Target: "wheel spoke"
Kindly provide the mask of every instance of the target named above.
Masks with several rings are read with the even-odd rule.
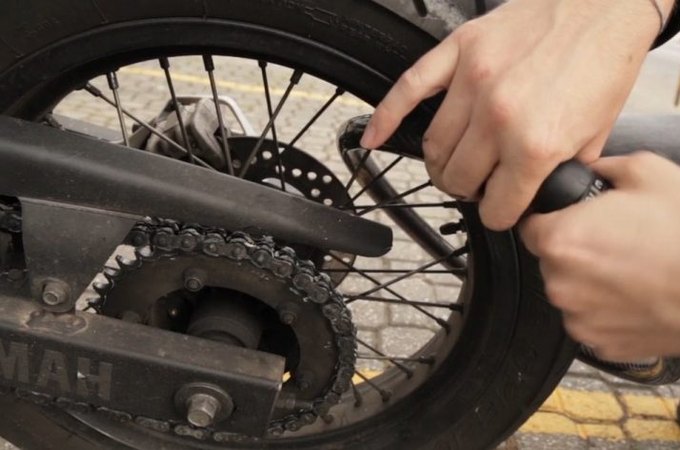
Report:
[[[394,363],[401,362],[412,362],[422,364],[432,365],[434,362],[434,358],[428,357],[409,358],[407,357],[380,356],[358,354],[357,359],[385,361],[389,361]]]
[[[234,171],[232,158],[228,140],[227,139],[224,121],[220,105],[214,73],[215,68],[213,59],[211,55],[204,54],[203,57],[204,67],[208,75],[210,83],[212,95],[218,121],[219,131],[221,140],[220,145],[222,151],[222,155],[227,165],[227,170],[230,175],[234,175]]]
[[[335,101],[338,98],[346,92],[342,89],[338,87],[335,92],[325,103],[313,116],[303,127],[298,133],[290,142],[288,145],[289,147],[293,147],[298,141],[321,116]]]
[[[112,92],[114,97],[114,104],[116,108],[123,139],[125,146],[130,147],[128,134],[122,107],[119,95],[119,84],[116,72],[108,72],[106,76],[109,88]]]
[[[444,256],[413,270],[399,276],[387,282],[381,284],[360,294],[349,297],[346,301],[351,301],[359,297],[367,296],[390,286],[414,275],[422,272],[436,265],[440,264],[447,259],[460,256],[469,252],[468,251],[467,245],[452,252],[448,255]]]
[[[372,150],[369,149],[365,151],[356,167],[355,167],[351,176],[349,180],[345,186],[345,190],[348,192],[358,176],[359,172],[363,167],[370,156]]]
[[[177,99],[176,93],[172,79],[170,69],[169,59],[166,56],[159,59],[160,65],[165,74],[166,80],[173,104],[185,147],[188,153],[190,163],[195,164],[195,159],[182,114],[181,115],[180,105]]]
[[[156,136],[184,154],[184,155],[188,155],[188,150],[179,145],[178,143],[166,136],[144,121],[125,109],[121,107],[121,112],[125,115]],[[98,88],[89,83],[85,85],[84,89],[93,96],[101,99],[110,105],[115,107],[115,102],[102,93]],[[200,165],[208,169],[215,170],[211,165],[201,159],[202,158],[195,157],[196,162]]]
[[[449,323],[435,316],[418,305],[409,304],[407,299],[389,287],[383,288],[403,303],[408,304],[413,308],[430,318],[445,329],[447,333],[450,331]],[[356,270],[359,275],[377,285],[381,284],[378,280],[367,274],[349,264],[330,252],[328,255],[335,260],[349,269]]]
[[[377,209],[393,209],[416,208],[457,208],[459,204],[455,201],[445,201],[447,202],[425,203],[395,203],[375,205],[363,205],[353,206],[353,208],[363,210],[371,208],[377,207]]]
[[[281,160],[281,155],[275,123],[273,123],[271,128],[272,136],[274,143],[274,154],[276,161],[281,188],[284,192],[286,190],[285,177]],[[267,62],[260,60],[258,63],[261,70],[261,74],[264,88],[268,114],[270,120],[273,118],[273,110],[268,79],[267,68]]]
[[[458,303],[426,302],[428,301],[417,301],[405,299],[404,300],[383,298],[384,297],[368,296],[352,296],[354,297],[346,301],[347,305],[355,301],[363,301],[393,304],[405,304],[426,307],[444,308],[459,312],[463,312],[463,305]]]
[[[340,208],[342,209],[346,208],[348,204],[355,201],[369,189],[379,180],[383,178],[386,174],[402,160],[405,158],[403,156],[399,156],[387,166],[368,183],[355,195],[348,201],[343,204]]]
[[[396,367],[405,373],[409,378],[413,376],[413,371],[409,368],[400,363],[398,359],[392,358],[389,357],[379,350],[357,337],[356,339],[359,345],[361,345],[366,348],[380,356],[375,357],[365,356],[362,359],[386,360],[392,363]],[[357,357],[360,358],[359,354]]]
[[[432,186],[432,181],[428,181],[421,184],[402,193],[397,195],[392,198],[379,203],[375,205],[365,209],[357,213],[358,217],[364,215],[370,212],[383,207],[396,201],[420,191],[428,187]]]
[[[299,82],[303,74],[303,72],[299,70],[295,70],[291,78],[288,86],[278,104],[273,114],[265,127],[256,144],[251,152],[243,163],[239,177],[244,178],[248,171],[252,161],[260,150],[261,147],[269,131],[274,125],[275,121],[282,109],[294,88]]]
[[[355,374],[365,382],[369,386],[376,390],[380,395],[383,401],[384,402],[388,402],[393,394],[389,391],[383,389],[372,381],[362,373],[358,371],[355,371]]]
[[[402,269],[370,269],[359,268],[355,269],[323,269],[324,272],[333,273],[357,273],[361,272],[366,273],[378,273],[382,274],[395,273],[407,273],[410,271]],[[456,274],[456,272],[451,270],[445,269],[433,269],[429,270],[426,270],[420,273],[427,274]]]

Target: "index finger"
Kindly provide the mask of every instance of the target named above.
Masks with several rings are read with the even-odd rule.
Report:
[[[409,113],[423,100],[447,88],[453,77],[457,64],[459,49],[456,36],[452,35],[423,56],[401,76],[382,101],[377,107],[367,127],[361,142],[363,148],[376,148],[382,145],[396,130],[405,116]]]

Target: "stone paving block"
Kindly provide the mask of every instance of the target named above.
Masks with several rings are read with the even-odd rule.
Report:
[[[389,305],[388,309],[389,313],[389,326],[405,326],[429,329],[437,332],[440,327],[433,318],[420,311],[408,306],[400,305]],[[422,310],[437,318],[445,320],[449,317],[451,311],[441,308],[431,308],[423,307]]]
[[[356,301],[349,305],[349,309],[351,310],[353,320],[356,326],[361,329],[377,329],[388,325],[388,320],[387,305],[383,303],[363,301]]]
[[[518,445],[517,449],[524,450],[587,450],[589,447],[587,441],[578,437],[573,435],[563,434],[556,432],[556,434],[542,434],[538,435],[530,434],[519,434],[516,439]]]
[[[631,438],[638,441],[654,439],[662,442],[667,441],[676,442],[680,441],[680,428],[676,422],[668,420],[634,419],[630,419],[625,422],[624,427],[625,430]]]
[[[625,436],[620,439],[614,440],[607,439],[593,438],[588,439],[588,450],[632,450],[634,444],[625,441]]]
[[[670,411],[674,420],[680,421],[680,416],[679,418],[677,414],[678,406],[678,400],[676,399],[672,399],[664,397],[662,397],[662,400],[666,406],[666,408]]]
[[[612,391],[609,385],[599,378],[592,376],[585,376],[568,374],[561,382],[561,386],[566,388],[578,390],[591,391],[603,391],[608,392]]]
[[[380,360],[360,359],[357,363],[357,369],[365,374],[378,373],[384,371],[386,367],[385,362]],[[357,333],[357,338],[374,348],[380,348],[378,333],[372,330],[359,329]],[[358,344],[357,351],[360,354],[372,355],[375,353],[363,345]]]
[[[607,441],[625,440],[625,435],[621,428],[616,424],[595,424],[584,423],[576,425],[580,435],[593,439],[597,438],[598,440]]]
[[[390,355],[401,356],[409,356],[423,346],[426,342],[430,340],[434,333],[430,330],[424,329],[405,327],[390,327],[379,332],[379,336],[382,346],[382,351]]]
[[[569,369],[569,373],[572,374],[593,375],[597,374],[598,371],[590,366],[578,360],[574,360],[572,364]]]
[[[638,417],[642,416],[647,417],[652,417],[662,419],[673,420],[675,417],[675,411],[671,409],[664,399],[660,397],[629,394],[620,395],[629,416]]]
[[[544,433],[555,434],[578,435],[578,430],[576,422],[562,414],[546,412],[537,412],[521,427],[520,431],[523,433]]]
[[[645,441],[639,442],[631,441],[630,446],[630,450],[678,450],[678,442],[654,441]]]
[[[624,411],[616,398],[612,393],[606,392],[584,391],[568,390],[566,389],[561,391],[561,396],[563,403],[565,413],[570,417],[576,420],[593,420],[618,421],[624,417]]]
[[[546,400],[540,408],[540,411],[544,412],[555,413],[563,413],[564,409],[562,403],[562,401],[559,390],[555,390]]]

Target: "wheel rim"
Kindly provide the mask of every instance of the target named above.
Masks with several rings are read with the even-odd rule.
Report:
[[[67,82],[63,81],[66,77],[61,77],[56,84],[61,84],[62,89],[55,89],[55,83],[51,83],[42,87],[42,89],[32,90],[26,89],[30,94],[18,99],[11,105],[7,105],[7,110],[18,116],[35,119],[46,109],[40,106],[36,99],[41,97],[42,106],[46,105],[51,106],[59,98],[63,92],[67,91],[85,79],[89,79],[94,73],[103,68],[108,69],[119,65],[123,63],[128,63],[148,56],[152,53],[152,49],[148,48],[140,52],[129,53],[124,56],[120,54],[109,55],[105,61],[90,61],[83,66],[73,65],[72,69],[80,67],[79,72],[85,77],[78,80],[71,79]],[[387,86],[386,79],[358,62],[354,61],[354,70],[348,70],[349,73],[362,74],[362,79],[371,78],[378,84],[382,86],[380,89],[365,89],[357,88],[352,90],[370,102],[375,102],[377,94]],[[400,373],[403,375],[403,371],[399,369],[395,369],[382,376],[379,381],[388,385],[398,378]],[[326,79],[333,81],[336,74],[321,72],[312,68],[306,68],[311,72],[316,74]],[[320,49],[320,46],[312,43],[308,43],[309,46],[315,47],[317,51],[335,53],[329,49]],[[180,54],[188,50],[186,49],[171,49],[169,54],[173,55]],[[344,64],[348,64],[347,58],[341,55],[334,55],[340,60],[344,60]],[[233,49],[230,51],[223,49],[221,53],[228,53],[241,54]],[[445,351],[448,351],[453,344],[452,342],[447,342]],[[365,388],[371,390],[371,383],[363,383]],[[245,53],[252,54],[258,53],[249,48]],[[268,58],[281,63],[281,57]],[[375,282],[373,288],[363,291],[366,297],[370,295],[365,293],[375,288]],[[208,50],[215,51],[215,48],[211,47],[201,50]],[[168,49],[164,47],[164,56],[168,54]],[[53,93],[52,98],[46,94],[46,91]],[[194,46],[190,45],[187,48],[195,50]],[[308,59],[306,51],[301,51],[307,56],[303,59]],[[370,347],[364,346],[364,350],[370,350]],[[363,87],[371,83],[362,83]],[[367,417],[359,417],[363,421]],[[382,164],[389,165],[391,161]],[[455,330],[460,332],[460,326]],[[402,268],[400,273],[405,272]],[[94,66],[99,68],[97,71]],[[29,81],[25,84],[30,85]],[[260,29],[255,32],[261,32]],[[412,389],[407,391],[411,393]],[[243,51],[243,47],[239,50]],[[471,295],[468,291],[468,296]]]

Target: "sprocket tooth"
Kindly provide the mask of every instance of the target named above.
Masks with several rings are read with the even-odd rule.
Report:
[[[96,298],[92,298],[87,300],[86,302],[89,308],[93,309],[97,314],[101,314],[103,303],[102,297],[98,297]]]
[[[120,269],[108,266],[106,266],[103,271],[103,274],[106,279],[112,284],[114,280],[119,277],[121,273]]]
[[[142,262],[153,258],[153,252],[152,248],[148,245],[144,245],[146,246],[140,247],[135,249],[135,256],[138,261]]]
[[[122,255],[117,255],[115,259],[119,266],[120,270],[124,272],[137,269],[141,266],[141,261],[135,259],[131,259],[126,257]]]
[[[97,294],[101,295],[105,295],[111,286],[111,283],[107,280],[105,281],[95,281],[93,284],[93,288]]]

